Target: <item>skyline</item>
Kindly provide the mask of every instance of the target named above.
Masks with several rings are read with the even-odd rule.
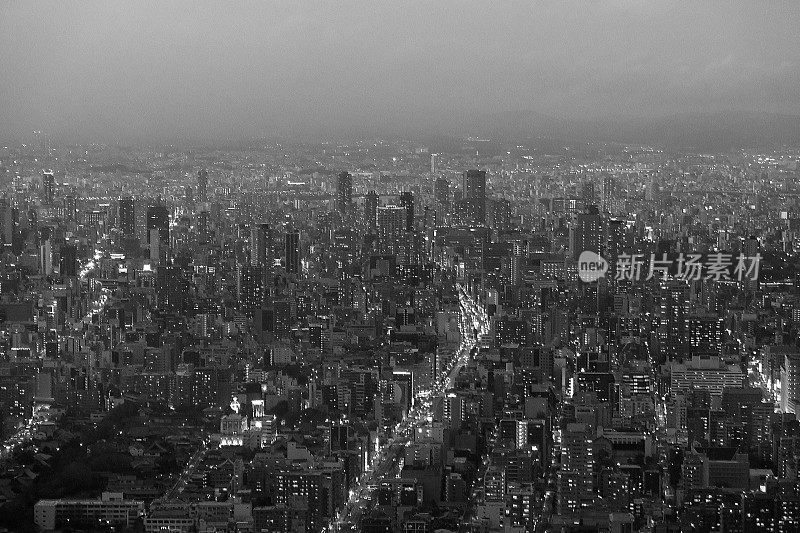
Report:
[[[61,139],[123,142],[158,139],[224,140],[270,136],[322,137],[341,135],[447,135],[490,132],[547,134],[555,130],[549,122],[612,123],[684,115],[763,113],[800,116],[800,36],[792,27],[800,6],[790,3],[770,4],[770,11],[750,2],[716,3],[687,7],[673,1],[654,6],[642,2],[618,1],[594,5],[512,2],[478,3],[457,10],[453,3],[394,2],[368,6],[350,2],[335,4],[244,3],[231,6],[178,2],[166,6],[150,3],[93,5],[82,2],[51,4],[4,3],[0,9],[0,70],[7,73],[0,82],[0,139],[14,139],[38,129]]]
[[[649,146],[536,143],[469,140],[446,147],[413,142],[252,143],[236,148],[68,146],[41,137],[36,143],[0,147],[0,481],[4,489],[0,528],[22,533],[73,530],[137,533],[181,531],[352,533],[625,533],[796,531],[800,526],[800,482],[797,475],[800,418],[800,149],[742,150],[735,153],[670,152]]]

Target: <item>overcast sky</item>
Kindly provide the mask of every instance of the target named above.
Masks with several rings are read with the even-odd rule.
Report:
[[[760,1],[504,0],[481,2],[430,0],[423,2],[388,1],[260,2],[163,1],[58,1],[0,0],[0,137],[41,129],[57,135],[78,135],[99,140],[177,136],[199,138],[324,132],[346,128],[391,132],[443,132],[470,117],[511,115],[527,110],[563,118],[626,116],[659,116],[686,112],[740,110],[800,114],[800,1]]]

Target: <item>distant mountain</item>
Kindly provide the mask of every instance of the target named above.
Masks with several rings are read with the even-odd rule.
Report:
[[[724,151],[744,147],[774,147],[800,144],[800,116],[750,112],[726,112],[693,114],[689,113],[657,118],[586,120],[564,120],[537,113],[529,112],[501,118],[488,125],[490,130],[497,134],[556,138],[573,141],[601,141],[650,144],[675,149],[685,148],[701,151]]]

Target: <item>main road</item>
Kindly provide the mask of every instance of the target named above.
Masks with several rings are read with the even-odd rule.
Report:
[[[34,404],[32,408],[32,415],[19,426],[12,435],[0,443],[0,462],[7,460],[15,450],[29,443],[42,425],[53,420],[53,415],[48,405],[38,405]],[[89,308],[83,322],[89,324],[93,314],[103,312],[108,304],[110,291],[102,286],[99,296],[89,304]],[[97,269],[97,262],[103,257],[104,251],[96,248],[94,256],[86,261],[80,270],[79,275],[80,282],[87,282],[89,274]]]
[[[401,451],[412,441],[415,431],[433,420],[432,398],[442,395],[455,384],[455,380],[463,368],[467,365],[475,350],[479,338],[488,332],[488,319],[483,308],[468,295],[462,286],[458,285],[460,309],[460,324],[461,342],[456,358],[452,361],[450,369],[436,381],[428,394],[421,394],[416,403],[400,423],[396,425],[394,435],[379,446],[379,450],[374,452],[371,463],[349,494],[347,500],[340,509],[336,516],[324,530],[334,532],[357,529],[360,516],[371,501],[373,493],[381,479],[395,468]]]

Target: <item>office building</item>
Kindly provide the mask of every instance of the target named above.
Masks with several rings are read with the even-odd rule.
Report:
[[[571,240],[570,244],[573,256],[573,259],[577,260],[582,252],[587,251],[591,251],[601,256],[604,249],[605,234],[603,220],[596,206],[589,206],[584,212],[576,215],[574,219],[573,226],[570,234]]]
[[[44,205],[52,206],[54,202],[55,186],[55,177],[52,170],[46,170],[42,172],[42,177],[41,200]]]
[[[343,171],[337,177],[336,204],[337,211],[343,214],[348,213],[351,207],[353,190],[352,177],[350,173]]]
[[[380,248],[382,252],[387,254],[398,255],[404,244],[404,235],[407,222],[407,210],[403,207],[392,205],[377,207],[377,215],[378,237]]]
[[[463,205],[465,222],[470,225],[479,226],[484,225],[486,220],[486,172],[478,170],[468,170],[463,175]]]
[[[34,521],[41,530],[50,531],[66,527],[89,528],[96,527],[98,523],[108,526],[128,527],[144,515],[144,501],[124,499],[120,493],[103,493],[102,497],[96,500],[88,499],[75,499],[41,500],[34,505]]]
[[[617,200],[617,196],[618,192],[616,179],[610,175],[604,175],[602,179],[602,200],[601,205],[604,213],[615,213],[615,208],[614,204]]]
[[[272,267],[272,232],[269,224],[260,223],[254,225],[251,229],[251,239],[250,262],[252,266]]]
[[[200,169],[197,174],[197,202],[202,203],[208,202],[208,171],[205,169]]]
[[[296,231],[290,231],[285,236],[285,244],[284,248],[285,258],[285,269],[288,274],[297,275],[301,274],[301,255],[300,234]]]
[[[245,265],[240,265],[237,274],[237,292],[238,300],[243,309],[249,312],[259,308],[264,304],[265,296],[265,270],[263,266]]]
[[[446,211],[449,207],[450,203],[450,182],[446,179],[441,177],[436,179],[434,193],[437,209],[440,208]]]
[[[400,196],[400,206],[406,210],[406,220],[405,227],[406,231],[412,231],[414,228],[414,198],[412,192],[403,192]]]
[[[77,277],[78,273],[78,253],[77,246],[70,244],[66,244],[61,247],[60,256],[60,273],[61,277]]]
[[[372,229],[376,228],[377,222],[377,211],[379,203],[379,198],[377,194],[373,189],[366,194],[364,206],[364,215],[367,228]]]
[[[147,241],[149,245],[150,243],[151,230],[154,229],[158,230],[161,243],[168,247],[170,241],[169,240],[170,231],[169,226],[169,217],[167,207],[164,205],[152,205],[147,208],[147,224],[146,228],[147,232]]]
[[[135,206],[133,198],[123,198],[118,201],[118,214],[119,228],[123,236],[128,237],[134,237],[136,233],[136,229]]]
[[[159,309],[166,312],[177,313],[181,313],[185,312],[188,306],[189,292],[189,283],[183,271],[180,267],[163,265],[156,268],[156,290],[157,304]]]

